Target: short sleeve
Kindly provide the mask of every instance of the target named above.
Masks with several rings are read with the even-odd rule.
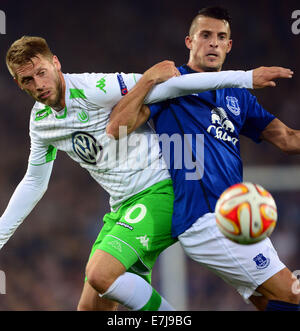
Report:
[[[257,98],[247,91],[248,97],[248,101],[244,104],[248,104],[247,113],[244,123],[240,132],[243,135],[251,139],[257,143],[261,142],[260,136],[262,132],[271,121],[276,117],[267,111],[257,102]]]
[[[41,142],[35,141],[32,137],[31,139],[31,144],[29,160],[29,164],[35,166],[37,166],[42,165],[55,160],[56,158],[57,153],[57,149],[51,145],[45,145]]]

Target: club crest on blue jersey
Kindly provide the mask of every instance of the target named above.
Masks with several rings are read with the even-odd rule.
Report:
[[[237,98],[232,96],[226,96],[226,99],[227,107],[235,116],[239,116],[240,114],[240,108],[239,103]]]
[[[254,256],[253,260],[256,264],[256,268],[259,269],[263,269],[268,267],[270,263],[270,259],[265,257],[261,252],[260,254],[258,254],[255,258]]]
[[[72,139],[73,149],[76,154],[85,162],[89,164],[93,164],[94,165],[100,160],[102,152],[103,149],[101,145],[98,144],[95,138],[91,135],[87,133],[79,131],[72,133]]]

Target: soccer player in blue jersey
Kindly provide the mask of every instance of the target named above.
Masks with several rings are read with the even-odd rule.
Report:
[[[300,291],[293,291],[294,279],[291,272],[280,260],[269,238],[252,245],[243,245],[237,244],[224,237],[216,226],[214,210],[217,199],[224,190],[233,184],[243,181],[243,171],[240,150],[239,134],[245,135],[257,143],[264,140],[290,154],[300,153],[300,131],[291,129],[264,109],[246,89],[229,88],[186,96],[147,106],[142,105],[145,96],[149,91],[146,85],[145,88],[133,89],[115,108],[106,131],[118,138],[118,126],[128,126],[128,132],[134,130],[137,126],[151,118],[154,122],[157,134],[167,134],[168,137],[181,136],[181,146],[176,146],[182,153],[168,152],[166,156],[162,147],[162,152],[169,165],[175,194],[172,234],[179,239],[184,250],[192,259],[207,267],[236,289],[245,300],[249,300],[260,310],[299,310]],[[201,10],[192,22],[189,33],[184,42],[190,51],[189,62],[178,68],[182,75],[195,72],[217,72],[221,70],[227,54],[231,51],[232,45],[230,25],[231,20],[226,9],[218,7],[210,7]],[[183,161],[185,152],[192,153],[195,168],[191,170],[191,165]],[[266,263],[260,264],[256,256],[261,256]],[[271,82],[270,86],[276,86],[275,82]],[[202,151],[201,145],[204,149],[204,157]]]

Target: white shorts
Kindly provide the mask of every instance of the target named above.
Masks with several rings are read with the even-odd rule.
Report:
[[[211,270],[229,284],[234,287],[247,302],[249,297],[254,294],[256,288],[285,267],[285,266],[280,260],[269,238],[267,238],[255,244],[249,245],[243,245],[235,243],[228,239],[221,233],[216,224],[215,214],[209,212],[199,219],[187,230],[178,237],[184,250],[188,256],[197,262]]]

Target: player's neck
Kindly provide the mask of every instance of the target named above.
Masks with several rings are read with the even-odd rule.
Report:
[[[65,100],[66,86],[65,80],[63,75],[62,72],[59,72],[60,79],[61,83],[61,94],[60,99],[57,105],[52,106],[53,109],[58,112],[64,109],[66,106]]]

